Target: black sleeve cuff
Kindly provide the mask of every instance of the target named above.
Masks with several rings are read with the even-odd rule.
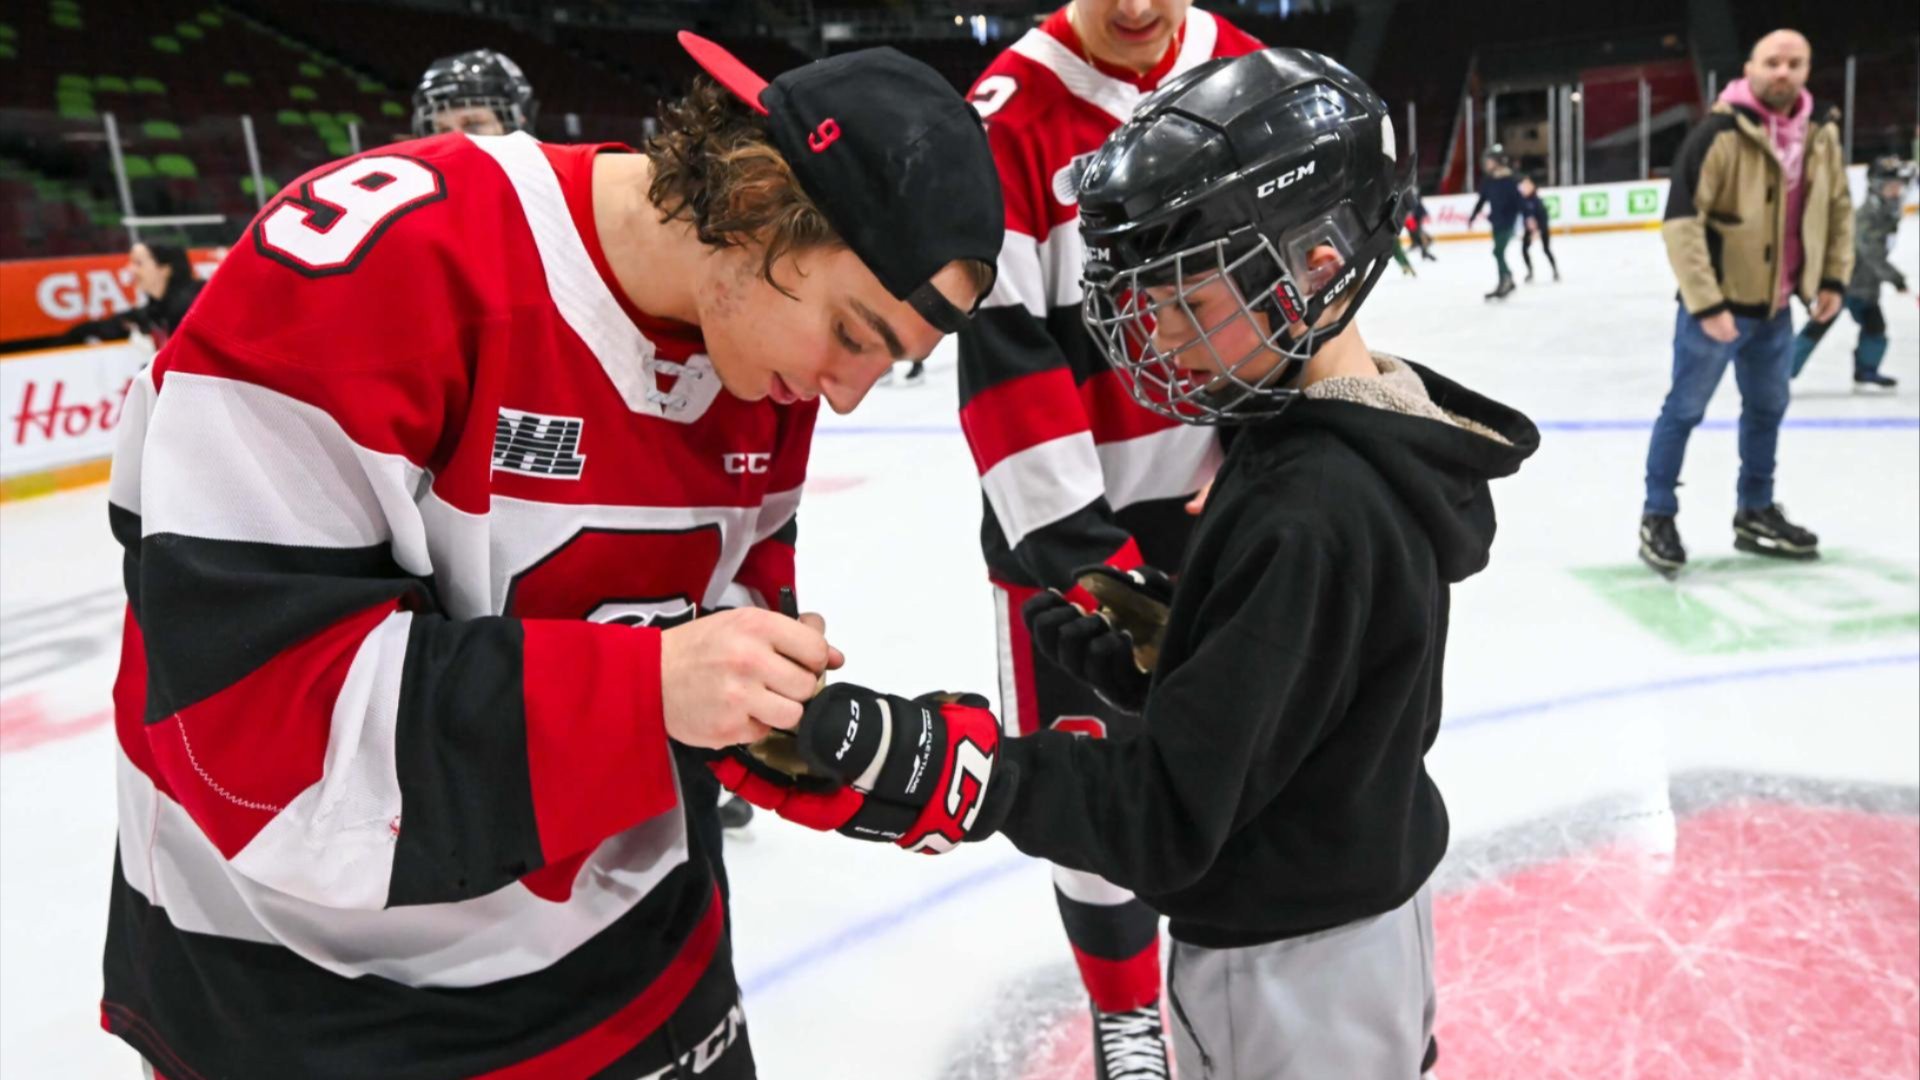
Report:
[[[1819,291],[1824,292],[1830,291],[1844,294],[1846,290],[1846,284],[1835,279],[1827,278],[1822,278],[1818,287]]]
[[[1009,738],[1001,743],[992,775],[989,781],[978,816],[965,838],[968,842],[983,840],[995,834],[1005,822],[1015,799],[1021,778],[1020,760],[1030,746],[1030,741],[1022,738]]]
[[[1690,313],[1697,319],[1705,319],[1730,310],[1730,303],[1723,301]]]

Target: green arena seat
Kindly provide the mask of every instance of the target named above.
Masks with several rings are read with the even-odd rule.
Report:
[[[336,157],[346,157],[353,153],[351,142],[344,134],[326,138],[324,143],[329,153]]]
[[[157,119],[145,121],[141,126],[141,132],[149,138],[166,141],[179,141],[182,137],[182,132],[178,125],[170,121]]]
[[[156,35],[150,39],[151,46],[158,51],[171,54],[179,54],[182,50],[179,42],[176,38],[166,35]]]
[[[205,35],[203,30],[197,24],[190,22],[182,22],[175,27],[175,33],[178,37],[190,40],[203,40]]]
[[[130,86],[124,78],[114,75],[99,75],[94,80],[94,89],[99,92],[106,93],[130,93]]]
[[[378,94],[385,93],[385,87],[377,81],[366,79],[362,79],[357,82],[356,87],[363,94]]]
[[[381,104],[380,110],[382,115],[393,117],[404,117],[408,115],[407,110],[397,102],[387,101]]]
[[[240,177],[240,187],[243,194],[250,197],[255,194],[255,183],[251,175]],[[270,196],[279,190],[280,185],[270,177],[264,177],[264,185],[266,194]]]
[[[364,124],[363,119],[356,113],[348,111],[343,111],[335,114],[335,118],[341,125],[357,125]]]
[[[80,121],[99,121],[99,116],[96,110],[88,103],[69,100],[60,102],[57,107],[57,113],[62,119]]]
[[[132,92],[140,94],[155,95],[165,95],[167,91],[164,83],[149,76],[137,76],[129,82]]]
[[[85,75],[66,73],[58,76],[56,83],[56,88],[61,90],[72,89],[91,92],[92,84],[91,78]]]
[[[84,30],[84,21],[75,13],[63,11],[55,11],[50,14],[49,20],[52,25],[58,28],[72,30]]]
[[[227,71],[222,78],[223,85],[234,87],[242,87],[251,86],[253,81],[249,75],[238,71]]]
[[[17,53],[12,43],[8,41],[0,40],[0,59],[5,59],[10,60],[17,58]]]
[[[17,32],[11,24],[0,21],[0,41],[11,41],[15,40],[17,36]]]
[[[318,95],[311,87],[296,84],[290,87],[288,92],[291,99],[296,101],[309,102],[318,100]]]
[[[306,127],[308,122],[304,114],[297,110],[291,109],[281,109],[276,114],[276,122],[283,126],[296,127]]]
[[[177,153],[158,154],[153,161],[153,166],[159,175],[166,178],[194,180],[199,178],[199,172],[193,162],[185,156]]]
[[[208,27],[218,27],[223,25],[223,20],[219,14],[210,10],[202,10],[196,17],[197,21]]]
[[[142,155],[126,154],[122,158],[126,175],[129,180],[141,180],[152,179],[157,175],[152,161]]]
[[[297,68],[300,76],[316,79],[324,77],[324,70],[319,64],[310,61],[300,63]]]

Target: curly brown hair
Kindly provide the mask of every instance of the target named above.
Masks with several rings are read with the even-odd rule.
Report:
[[[846,246],[816,202],[804,191],[787,161],[773,144],[761,118],[734,95],[709,78],[700,75],[684,97],[663,103],[659,112],[660,132],[643,145],[653,170],[647,195],[666,221],[689,220],[701,242],[721,248],[762,244],[760,276],[784,295],[794,296],[774,278],[774,265],[786,255],[816,247]],[[977,293],[985,290],[993,281],[993,267],[966,259],[967,274]]]

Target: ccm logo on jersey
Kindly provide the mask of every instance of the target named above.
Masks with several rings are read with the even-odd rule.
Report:
[[[771,454],[762,452],[731,452],[722,455],[724,472],[730,475],[762,475],[768,472]]]
[[[1310,161],[1305,164],[1262,183],[1257,188],[1257,198],[1266,198],[1290,186],[1299,180],[1314,173],[1317,162]]]
[[[579,478],[584,468],[585,458],[578,451],[584,420],[575,417],[553,416],[502,408],[496,420],[496,431],[492,455],[492,468],[536,477],[574,480]]]

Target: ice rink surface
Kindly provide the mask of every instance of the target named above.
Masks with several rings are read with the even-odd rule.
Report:
[[[1884,295],[1899,393],[1865,398],[1850,391],[1853,324],[1843,315],[1798,383],[1781,442],[1778,494],[1795,519],[1820,532],[1825,558],[1809,565],[1761,561],[1732,550],[1738,394],[1728,377],[1688,450],[1680,527],[1696,562],[1677,584],[1654,578],[1633,557],[1648,429],[1668,384],[1674,291],[1656,232],[1561,237],[1562,284],[1526,284],[1503,305],[1480,300],[1494,277],[1486,242],[1445,243],[1413,280],[1390,268],[1359,321],[1372,347],[1414,358],[1532,415],[1544,432],[1539,454],[1495,492],[1501,525],[1490,568],[1455,591],[1443,734],[1428,760],[1450,806],[1454,836],[1436,900],[1442,1080],[1711,1077],[1715,1080],[1877,1080],[1920,1076],[1920,336],[1913,296]],[[1061,1080],[1091,1077],[1084,1007],[1045,870],[998,839],[936,859],[805,831],[763,816],[729,847],[739,968],[756,1055],[767,1080]],[[115,823],[109,695],[123,602],[101,487],[4,506],[0,527],[0,1077],[136,1077],[133,1055],[98,1029],[99,967]],[[992,609],[977,544],[979,493],[957,422],[950,346],[920,389],[878,389],[854,416],[823,418],[801,520],[800,592],[850,658],[842,677],[891,690],[977,689],[997,697]],[[1915,222],[1907,219],[1895,260],[1915,276]]]

